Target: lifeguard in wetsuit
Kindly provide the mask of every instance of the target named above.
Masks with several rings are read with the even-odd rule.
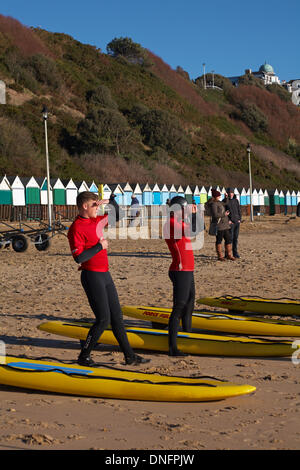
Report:
[[[169,276],[173,285],[173,307],[168,326],[169,336],[169,356],[185,356],[186,354],[180,351],[177,347],[177,337],[180,321],[181,319],[183,331],[190,332],[192,328],[191,325],[192,313],[194,308],[195,296],[194,269],[194,257],[192,245],[190,237],[193,232],[194,235],[201,230],[202,225],[199,218],[197,219],[197,207],[194,203],[192,206],[192,213],[188,214],[188,202],[184,197],[178,196],[174,196],[169,203],[169,215],[166,223],[164,226],[164,237],[172,256],[172,262],[169,268]]]
[[[103,229],[108,223],[108,215],[96,216],[100,204],[109,202],[116,209],[116,217],[118,221],[119,207],[112,197],[109,201],[98,201],[98,196],[93,193],[87,191],[79,194],[77,198],[77,205],[79,213],[69,229],[68,238],[72,254],[76,262],[80,264],[81,276],[81,282],[95,316],[96,320],[90,329],[78,359],[79,365],[90,366],[94,364],[90,357],[90,353],[97,343],[103,332],[110,324],[113,332],[125,357],[126,364],[136,364],[149,362],[149,360],[135,354],[129,343],[124,325],[122,313],[116,288],[110,274],[107,253],[108,242],[103,238]]]

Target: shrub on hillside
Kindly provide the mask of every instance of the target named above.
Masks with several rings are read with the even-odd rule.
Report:
[[[89,152],[93,151],[98,153],[107,152],[119,155],[121,153],[125,152],[136,139],[135,133],[131,130],[125,117],[119,112],[117,110],[105,108],[93,108],[88,114],[85,119],[81,120],[78,125],[78,131],[81,142],[81,152]]]
[[[141,117],[141,132],[144,138],[144,142],[151,147],[160,147],[173,154],[180,154],[185,155],[190,152],[191,144],[190,139],[183,129],[178,119],[166,111],[158,110],[150,110]]]
[[[268,127],[268,122],[267,118],[263,112],[253,103],[247,101],[240,105],[241,113],[241,118],[250,129],[254,132],[266,132]]]
[[[25,127],[8,118],[0,118],[0,157],[2,162],[6,162],[4,168],[0,168],[0,172],[5,173],[13,172],[17,174],[20,168],[26,169],[26,173],[38,174],[36,173],[40,168],[40,164],[38,158],[38,151],[33,141],[29,130]]]
[[[94,89],[88,91],[86,96],[88,103],[90,107],[102,107],[106,108],[117,109],[118,108],[117,104],[113,99],[111,95],[110,89],[104,85],[101,85]]]

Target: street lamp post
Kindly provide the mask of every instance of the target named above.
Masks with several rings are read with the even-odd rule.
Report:
[[[49,229],[52,229],[52,211],[50,197],[50,177],[49,162],[48,141],[47,128],[48,110],[46,106],[44,106],[42,112],[44,121],[45,131],[45,140],[46,160],[47,181],[47,191],[48,209],[48,213]]]
[[[251,148],[250,143],[248,143],[247,148],[248,157],[249,175],[250,194],[250,221],[253,222],[253,213],[252,194],[252,183],[251,164]]]
[[[206,89],[206,80],[205,69],[205,65],[207,64],[203,63],[204,75],[203,73],[204,80],[203,78],[204,89]]]

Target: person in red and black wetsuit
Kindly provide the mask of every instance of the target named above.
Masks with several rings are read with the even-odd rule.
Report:
[[[110,274],[107,254],[108,242],[103,235],[103,229],[108,223],[110,214],[112,220],[119,220],[119,207],[112,197],[108,200],[99,201],[96,194],[86,191],[79,194],[77,198],[77,205],[79,214],[74,221],[68,231],[68,238],[73,258],[80,265],[81,275],[81,282],[95,316],[96,320],[88,333],[77,362],[81,365],[90,366],[95,363],[90,357],[90,353],[96,345],[104,330],[111,324],[112,330],[125,357],[126,364],[137,364],[149,362],[149,360],[135,354],[129,343],[123,321],[122,313],[116,288]],[[112,210],[108,214],[97,217],[98,205],[109,202]]]
[[[188,201],[183,197],[179,196],[174,196],[169,203],[169,215],[166,223],[164,226],[164,237],[172,256],[172,262],[169,269],[169,276],[173,285],[173,308],[170,316],[168,328],[169,334],[169,356],[185,356],[186,354],[180,351],[177,347],[177,337],[180,321],[182,321],[182,330],[188,332],[192,329],[191,322],[195,299],[194,266],[194,255],[190,235],[195,235],[203,228],[203,224],[197,214],[197,208],[196,204],[188,205]]]

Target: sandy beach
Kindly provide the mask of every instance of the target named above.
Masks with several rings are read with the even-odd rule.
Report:
[[[196,375],[213,376],[240,384],[246,383],[256,387],[256,393],[216,402],[196,403],[168,403],[118,400],[58,395],[0,386],[0,449],[43,449],[47,450],[70,449],[142,449],[147,450],[298,449],[300,438],[299,414],[300,410],[299,365],[292,364],[291,358],[243,358],[191,356],[184,358],[171,358],[167,354],[148,351],[139,352],[152,361],[135,369],[172,375]],[[17,253],[10,248],[0,250],[1,294],[0,314],[1,322],[1,340],[5,342],[7,355],[31,358],[75,362],[79,352],[79,342],[39,331],[36,326],[47,320],[94,319],[80,282],[80,273],[70,254],[67,238],[61,234],[53,237],[49,251],[38,252],[32,243],[25,253]],[[235,261],[217,262],[214,246],[214,238],[205,234],[205,246],[195,253],[196,297],[225,295],[257,295],[269,298],[299,298],[300,218],[282,216],[258,218],[252,225],[247,219],[242,223],[239,241],[241,259]],[[164,240],[110,240],[109,245],[110,271],[117,287],[121,304],[172,307],[172,290],[168,275],[170,256]],[[92,355],[100,363],[125,368],[123,356],[118,347],[101,345]],[[149,324],[125,317],[126,324]]]

